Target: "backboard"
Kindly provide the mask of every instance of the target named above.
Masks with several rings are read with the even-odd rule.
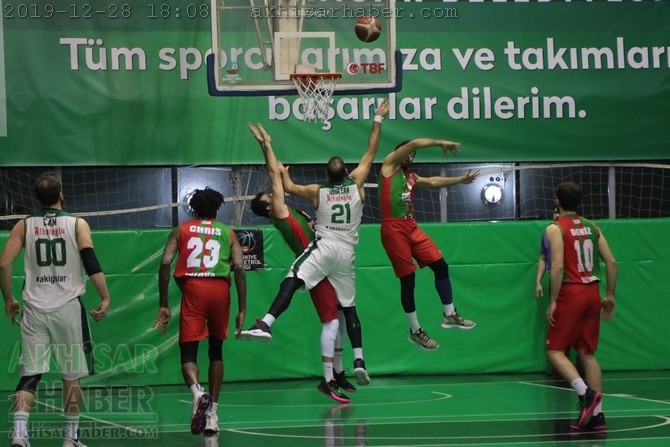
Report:
[[[207,59],[208,79],[210,94],[217,96],[258,96],[296,94],[296,89],[289,75],[302,70],[342,74],[333,95],[397,92],[402,88],[400,54],[396,49],[395,0],[212,0],[212,53]],[[381,25],[381,34],[372,43],[358,40],[355,30],[358,17],[375,16]]]

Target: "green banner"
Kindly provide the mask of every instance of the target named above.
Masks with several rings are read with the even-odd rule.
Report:
[[[333,119],[324,125],[303,123],[293,113],[298,97],[213,97],[208,94],[205,58],[211,46],[210,1],[179,0],[168,2],[84,2],[59,0],[47,3],[3,2],[0,55],[4,54],[4,76],[0,75],[0,166],[254,164],[264,162],[245,126],[249,122],[262,122],[273,136],[282,161],[290,163],[320,163],[337,154],[352,162],[359,159],[366,146],[371,121],[361,96],[334,96]],[[397,45],[403,55],[403,89],[390,95],[392,108],[385,122],[379,159],[400,140],[424,136],[447,138],[463,143],[459,162],[508,162],[586,160],[666,160],[670,151],[670,134],[667,130],[670,102],[670,4],[666,1],[645,0],[636,2],[603,1],[471,2],[396,2]],[[422,154],[422,161],[439,161],[439,152]]]
[[[428,268],[417,271],[416,300],[418,315],[427,332],[444,346],[428,356],[407,341],[408,326],[400,302],[400,284],[379,241],[379,225],[363,225],[356,258],[357,310],[362,326],[366,362],[372,376],[413,374],[540,372],[547,368],[545,346],[548,275],[544,277],[545,295],[538,303],[534,296],[541,235],[549,221],[430,224],[422,225],[439,246],[449,265],[458,312],[478,323],[472,331],[445,330],[440,327],[442,306],[435,290],[433,274]],[[169,287],[169,301],[173,318],[165,335],[151,329],[158,310],[158,272],[161,254],[170,229],[137,231],[98,231],[93,234],[96,252],[107,277],[112,302],[108,316],[99,323],[92,323],[96,374],[84,381],[88,385],[154,385],[182,383],[177,337],[181,295],[173,280]],[[668,294],[670,287],[670,238],[666,235],[670,219],[647,219],[639,220],[604,220],[599,223],[618,261],[617,308],[614,319],[602,324],[598,356],[604,370],[649,370],[670,368],[670,349],[667,342]],[[288,310],[274,323],[272,343],[242,342],[232,336],[237,305],[234,287],[228,340],[224,344],[227,381],[298,378],[320,375],[320,323],[308,294],[296,293]],[[245,328],[266,313],[294,256],[275,228],[263,226],[264,270],[247,271],[248,297]],[[13,390],[18,380],[19,329],[4,316],[0,321],[4,336],[0,341],[0,351],[5,367],[0,369],[0,390]],[[14,292],[19,301],[23,279],[23,265],[20,259],[14,266]],[[100,302],[90,282],[82,303],[90,310]],[[200,343],[201,372],[207,360],[207,342]],[[58,375],[53,371],[44,377],[44,383],[58,383]],[[352,356],[348,341],[345,345],[345,362],[349,366]],[[4,245],[8,232],[0,232],[0,248]],[[258,358],[266,359],[268,367],[258,368]]]

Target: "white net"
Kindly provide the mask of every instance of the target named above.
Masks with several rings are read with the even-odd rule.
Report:
[[[412,168],[423,177],[440,175],[459,176],[469,169],[480,169],[481,176],[470,185],[456,185],[443,190],[415,190],[414,206],[418,222],[441,222],[550,219],[556,185],[567,180],[578,182],[584,190],[584,200],[579,212],[594,219],[613,218],[649,218],[670,217],[670,164],[637,163],[489,164],[415,163]],[[238,226],[266,225],[268,221],[252,214],[248,204],[258,191],[268,191],[270,187],[264,165],[238,165],[231,166],[129,167],[72,167],[59,169],[63,185],[66,210],[87,217],[93,228],[160,228],[173,226],[188,217],[187,200],[193,190],[210,186],[222,192],[226,202],[217,216],[223,221]],[[0,230],[9,230],[18,219],[39,207],[33,196],[33,186],[38,175],[49,168],[0,168]],[[366,185],[364,223],[378,223],[380,219],[377,191],[379,164],[374,164]],[[294,181],[300,184],[326,182],[325,165],[292,165],[291,171]],[[311,202],[288,196],[287,203],[313,214]],[[487,191],[497,189],[501,197],[496,202],[487,201]]]
[[[307,122],[318,122],[325,123],[328,119],[329,106],[331,102],[331,98],[337,82],[341,77],[341,73],[295,73],[290,75],[301,99],[301,112],[303,116],[303,120]]]

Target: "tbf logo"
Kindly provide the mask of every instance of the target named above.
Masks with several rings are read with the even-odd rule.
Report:
[[[355,75],[362,71],[363,74],[378,74],[383,72],[386,68],[386,64],[382,62],[383,63],[361,63],[359,64],[355,63],[351,63],[347,65],[346,69],[347,73],[351,75]]]

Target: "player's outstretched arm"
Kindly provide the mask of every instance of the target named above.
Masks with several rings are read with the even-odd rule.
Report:
[[[390,109],[390,104],[388,99],[384,99],[376,110],[374,119],[368,142],[368,146],[366,151],[358,165],[349,175],[349,177],[353,178],[356,182],[360,189],[365,182],[368,176],[378,150],[381,131],[381,122]]]
[[[416,174],[416,179],[415,188],[439,189],[440,188],[458,184],[471,184],[480,174],[479,170],[474,171],[468,170],[464,175],[456,177],[444,177],[440,176],[428,177],[421,177]]]
[[[445,156],[452,154],[458,154],[461,148],[461,144],[447,140],[434,139],[430,138],[420,138],[409,141],[387,155],[383,161],[382,168],[382,174],[387,176],[391,174],[400,167],[405,160],[417,150],[436,146],[441,148]]]
[[[288,208],[285,203],[285,194],[282,182],[280,166],[272,147],[272,140],[270,135],[263,127],[260,123],[255,126],[251,124],[247,124],[249,129],[259,143],[264,155],[264,157],[272,190],[272,197],[271,202],[274,216],[281,219],[287,217],[289,213]]]
[[[288,171],[288,167],[280,164],[280,168],[282,176],[282,180],[285,192],[294,196],[312,200],[314,206],[318,206],[318,199],[319,185],[317,184],[299,185],[294,183],[291,178]]]

